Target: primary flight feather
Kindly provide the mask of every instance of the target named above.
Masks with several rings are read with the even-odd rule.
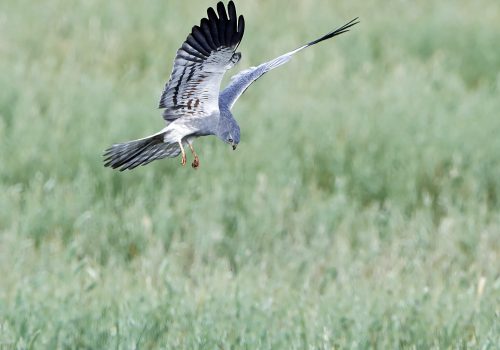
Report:
[[[214,135],[234,148],[240,143],[240,129],[231,112],[233,105],[252,83],[271,70],[280,66],[289,61],[294,54],[308,47],[348,31],[350,27],[358,23],[357,18],[318,39],[256,67],[249,68],[235,75],[224,91],[219,90],[225,72],[234,66],[241,59],[241,53],[236,51],[243,37],[245,26],[244,16],[237,16],[234,2],[230,0],[226,9],[222,2],[218,3],[216,9],[211,8],[207,9],[207,18],[202,19],[199,26],[194,26],[190,34],[177,52],[170,78],[160,98],[159,108],[164,109],[163,117],[168,125],[157,133],[141,139],[113,145],[104,152],[104,165],[121,171],[148,164],[154,160],[182,155],[182,165],[187,164],[185,146],[189,146],[194,158],[191,166],[196,169],[200,164],[199,158],[194,149],[193,142],[196,137]]]

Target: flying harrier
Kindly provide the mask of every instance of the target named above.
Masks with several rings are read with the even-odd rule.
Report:
[[[114,145],[104,152],[105,166],[121,170],[132,169],[166,157],[174,158],[182,154],[182,166],[186,165],[186,157],[185,146],[189,146],[194,158],[191,166],[196,169],[200,164],[199,158],[193,147],[193,140],[201,136],[215,135],[235,150],[240,141],[240,129],[231,112],[233,105],[249,86],[267,72],[288,62],[294,54],[308,47],[346,32],[353,26],[358,23],[357,18],[316,40],[261,65],[244,70],[234,76],[229,84],[224,90],[220,91],[221,82],[225,72],[234,66],[241,58],[241,53],[236,51],[243,37],[245,24],[243,16],[237,16],[234,1],[228,1],[227,12],[222,1],[217,4],[217,13],[212,7],[207,10],[208,18],[203,18],[198,26],[194,26],[190,34],[177,52],[171,76],[163,91],[158,107],[164,109],[163,117],[168,125],[157,133],[144,138]]]

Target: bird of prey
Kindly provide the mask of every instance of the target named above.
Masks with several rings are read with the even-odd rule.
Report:
[[[228,2],[227,11],[223,3],[219,2],[216,7],[207,9],[208,18],[203,18],[198,26],[194,26],[190,34],[177,52],[170,78],[165,87],[160,99],[159,108],[164,109],[163,117],[167,124],[161,131],[144,138],[114,145],[104,152],[105,166],[120,170],[133,169],[140,165],[145,165],[155,160],[167,157],[173,158],[182,155],[181,165],[187,165],[185,146],[189,147],[194,158],[191,166],[196,169],[200,164],[199,158],[193,147],[193,141],[200,136],[214,135],[231,146],[235,150],[240,141],[240,129],[231,112],[233,105],[252,83],[271,70],[288,62],[293,55],[306,48],[346,32],[359,21],[356,18],[320,38],[265,63],[242,71],[233,77],[226,88],[220,92],[221,82],[226,71],[233,67],[241,58],[241,53],[236,51],[243,37],[246,22],[241,14],[238,18],[233,0]]]

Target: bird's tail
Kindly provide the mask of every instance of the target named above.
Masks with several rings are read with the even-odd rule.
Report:
[[[120,171],[133,169],[140,165],[145,165],[155,160],[170,157],[172,158],[178,156],[181,152],[179,145],[176,143],[165,143],[164,140],[165,133],[163,132],[145,138],[124,143],[116,144],[107,149],[103,156],[105,157],[104,162],[106,167],[111,167],[115,169],[119,168]]]

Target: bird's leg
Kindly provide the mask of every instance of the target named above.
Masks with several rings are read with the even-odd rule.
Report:
[[[178,142],[178,143],[180,147],[182,154],[182,158],[181,162],[182,166],[185,166],[187,162],[185,150],[184,149],[181,141]]]
[[[195,169],[199,167],[200,163],[199,158],[195,151],[193,146],[192,143],[189,143],[189,146],[192,153],[194,157],[194,159],[192,163],[192,167]]]

